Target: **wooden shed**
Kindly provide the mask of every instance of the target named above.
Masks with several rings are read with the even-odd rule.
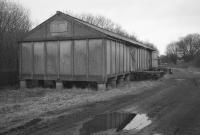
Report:
[[[152,54],[155,50],[146,46],[143,44],[98,27],[66,14],[58,11],[57,13],[41,24],[32,30],[25,36],[23,40],[19,42],[20,50],[20,86],[25,88],[27,80],[51,80],[55,81],[57,87],[62,87],[64,81],[80,81],[93,82],[97,83],[99,89],[105,89],[106,84],[110,84],[115,85],[117,81],[128,79],[130,72],[141,70],[149,70],[152,66]]]

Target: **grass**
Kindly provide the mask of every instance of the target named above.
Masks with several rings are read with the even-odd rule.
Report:
[[[112,89],[108,91],[94,91],[90,89],[77,89],[77,88],[58,90],[54,89],[50,89],[36,88],[30,89],[12,90],[8,89],[0,92],[0,130],[7,130],[7,128],[16,127],[14,126],[20,125],[35,118],[37,118],[43,115],[48,112],[60,110],[69,108],[73,106],[81,105],[90,103],[98,101],[108,100],[117,96],[132,93],[139,93],[149,88],[159,84],[161,81],[142,81],[138,82],[132,82],[120,88]]]

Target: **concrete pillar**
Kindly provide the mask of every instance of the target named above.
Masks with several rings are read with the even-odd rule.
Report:
[[[136,73],[131,73],[129,78],[130,80],[131,81],[135,81],[136,79]]]
[[[63,82],[59,81],[57,81],[56,84],[56,89],[63,89]]]
[[[130,80],[130,75],[129,74],[125,76],[125,81],[129,82]]]
[[[20,88],[27,88],[27,84],[25,80],[21,80],[20,83]]]
[[[108,90],[112,89],[112,86],[110,82],[108,82],[106,86],[107,87],[107,91]]]
[[[169,74],[173,74],[173,69],[171,68],[169,68]]]
[[[106,90],[106,83],[97,83],[97,88],[98,90],[102,90],[102,91]]]
[[[114,88],[118,87],[117,86],[117,80],[112,80],[111,82],[111,86]]]
[[[118,86],[122,86],[124,82],[124,76],[120,76],[117,80],[117,84]]]
[[[117,84],[117,80],[116,82],[117,78],[116,77],[114,78],[110,78],[107,83],[108,89],[111,88],[116,88]]]

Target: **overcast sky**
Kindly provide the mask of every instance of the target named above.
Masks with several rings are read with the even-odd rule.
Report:
[[[52,15],[58,10],[63,11],[70,11],[76,14],[89,13],[96,15],[102,15],[107,17],[119,24],[130,34],[135,34],[138,38],[142,40],[151,42],[156,45],[159,50],[161,54],[164,54],[166,45],[172,41],[178,40],[180,36],[181,37],[186,35],[190,33],[200,33],[200,0],[12,0],[18,2],[30,10],[31,19],[35,24],[39,24],[44,21]]]

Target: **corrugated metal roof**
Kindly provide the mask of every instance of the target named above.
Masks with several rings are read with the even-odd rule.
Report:
[[[137,41],[132,40],[126,37],[122,36],[118,34],[107,30],[99,27],[95,25],[89,23],[77,18],[72,16],[59,11],[57,11],[57,14],[62,14],[66,16],[70,16],[71,17],[80,23],[81,23],[88,26],[89,27],[90,27],[108,36],[115,38],[131,43],[135,45],[141,46],[141,47],[149,49],[154,51],[156,50],[152,48],[147,46],[144,44]]]

